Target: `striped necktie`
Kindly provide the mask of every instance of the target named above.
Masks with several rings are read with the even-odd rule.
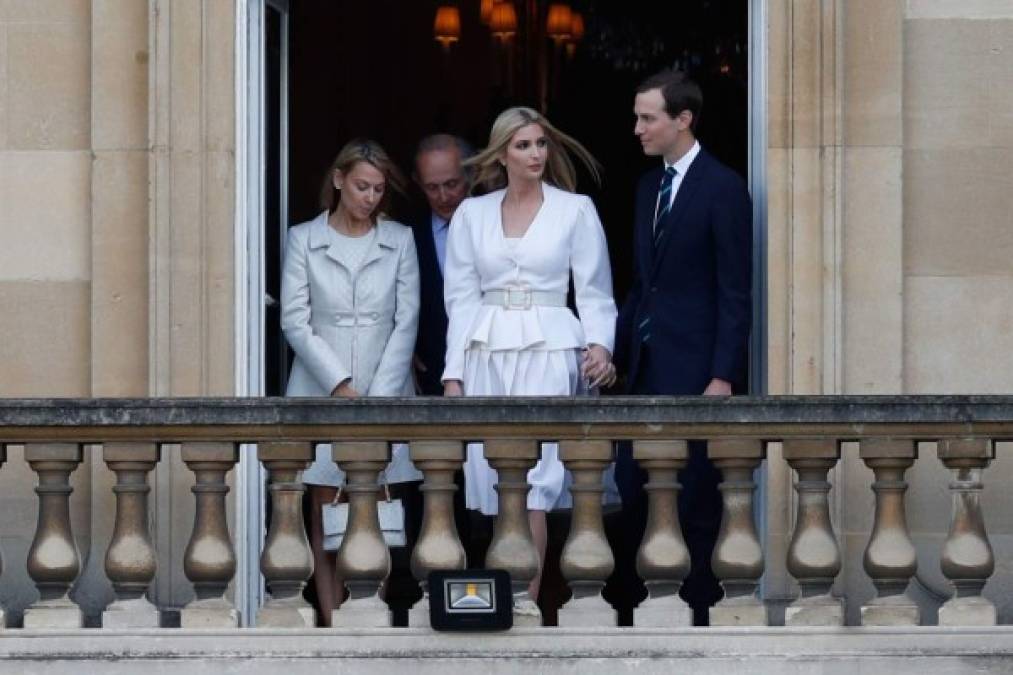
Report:
[[[657,210],[654,222],[654,244],[656,248],[659,243],[664,233],[665,227],[665,220],[671,209],[673,201],[671,197],[673,188],[674,180],[677,172],[673,165],[666,168],[660,184]]]
[[[654,221],[654,234],[653,243],[655,252],[664,234],[666,217],[672,209],[672,194],[674,179],[677,173],[674,167],[670,166],[666,168],[660,184],[656,214]],[[636,328],[642,344],[649,342],[651,331],[651,319],[649,315],[641,320]]]

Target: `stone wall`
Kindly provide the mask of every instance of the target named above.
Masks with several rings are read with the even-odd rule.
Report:
[[[768,393],[995,393],[1008,391],[1013,378],[1013,283],[1013,192],[1007,187],[1013,166],[1013,98],[1013,3],[987,0],[771,0],[768,4],[768,359]],[[945,490],[950,476],[935,459],[935,444],[924,443],[919,450],[932,461],[919,462],[909,476],[911,524],[923,561],[913,592],[920,597],[925,622],[933,622],[938,605],[950,592],[935,564],[949,514],[931,498]],[[873,593],[860,568],[871,525],[869,505],[871,473],[858,458],[858,447],[846,444],[831,496],[837,506],[835,523],[845,552],[845,569],[837,589],[848,596],[850,621],[856,620],[858,604]],[[1013,497],[1000,488],[1013,474],[1013,447],[1001,443],[986,482],[984,505],[992,542],[1000,559],[1013,553]],[[794,516],[790,506],[792,476],[771,468],[766,477],[769,555],[782,556]],[[985,592],[995,599],[1009,595],[1013,572],[1000,566]],[[788,579],[768,574],[767,592],[773,600],[795,594]],[[1013,605],[1000,606],[1000,621],[1010,621]]]
[[[234,393],[233,229],[235,156],[234,67],[235,3],[227,0],[8,0],[0,3],[0,283],[0,396],[68,396],[225,395]],[[101,461],[101,453],[90,450],[73,477],[75,533],[85,566],[75,594],[90,615],[96,616],[111,596],[102,561],[112,526],[112,475]],[[152,481],[157,517],[152,527],[164,553],[156,592],[163,605],[180,605],[192,592],[182,575],[180,558],[190,531],[192,479],[172,447]],[[0,510],[13,516],[0,523],[0,546],[8,559],[23,560],[30,545],[35,515],[34,479],[16,447],[0,483]],[[33,594],[22,565],[10,565],[0,581],[0,597],[16,621]]]
[[[92,291],[96,284],[93,274],[93,213],[92,190],[94,182],[92,92],[92,3],[86,0],[25,0],[0,3],[0,237],[0,341],[2,357],[0,396],[87,396],[92,394]],[[34,476],[15,448],[0,491],[0,512],[6,514],[0,529],[0,545],[7,560],[24,561],[31,542],[35,518]],[[8,564],[0,584],[0,600],[15,612],[35,598],[23,564]],[[74,525],[79,547],[87,551],[91,539],[89,509],[91,482],[83,469],[74,477]]]
[[[984,0],[907,0],[904,18],[904,101],[903,200],[904,346],[903,379],[904,393],[1006,393],[1013,387],[1013,262],[1013,92],[1013,3]],[[998,445],[997,458],[987,480],[983,504],[997,561],[1013,559],[1013,493],[1003,487],[1013,480],[1013,444]],[[1000,622],[1013,622],[1013,568],[1001,563],[985,591],[991,598],[1008,598],[1000,608]],[[939,549],[942,537],[933,511],[912,507],[911,526],[923,549]],[[912,475],[926,495],[946,487],[947,475],[924,476],[924,463]],[[938,569],[922,566],[923,579],[930,594],[945,589]],[[931,443],[922,452],[935,453]]]
[[[768,392],[782,393],[1002,392],[1013,380],[1013,189],[1013,3],[1002,0],[767,0],[768,52]],[[0,2],[0,341],[0,396],[114,396],[232,394],[234,389],[235,2],[228,0],[7,0]],[[178,571],[191,513],[190,478],[172,449],[154,477],[155,535],[163,556],[156,594],[163,604],[180,605],[191,593]],[[92,452],[74,477],[75,530],[87,562],[80,590],[95,613],[109,596],[99,556],[109,536],[111,475]],[[13,515],[0,524],[0,543],[7,558],[24,559],[35,514],[34,480],[15,449],[0,481],[0,511]],[[845,507],[869,499],[868,472],[850,446],[835,477],[838,531],[855,571],[869,532],[868,510]],[[937,463],[919,462],[910,477],[912,524],[929,560],[935,560],[945,513],[919,507],[945,486],[948,476]],[[1013,494],[996,489],[1013,471],[1013,454],[1007,444],[986,480],[985,509],[995,546],[1007,558],[1013,548]],[[791,475],[780,469],[766,475],[768,555],[782,558],[791,522]],[[16,610],[30,600],[18,565],[9,565],[0,582],[0,599]],[[938,570],[926,568],[922,592],[928,612],[938,603]],[[860,573],[841,580],[841,588],[859,599],[871,594]],[[774,600],[793,594],[787,578],[770,575],[765,589]],[[1002,567],[987,592],[1013,584],[1013,573]]]

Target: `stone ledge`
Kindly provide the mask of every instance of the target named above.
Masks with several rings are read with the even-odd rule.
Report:
[[[158,630],[7,631],[0,634],[0,673],[30,671],[34,673],[80,672],[83,663],[104,673],[136,672],[142,668],[148,673],[277,672],[283,667],[288,675],[329,668],[329,672],[389,673],[410,669],[415,673],[513,672],[526,667],[540,672],[623,673],[674,672],[691,667],[694,675],[728,675],[763,672],[803,673],[818,667],[820,673],[887,672],[924,675],[947,672],[1008,673],[1013,669],[1013,626],[976,629],[927,627],[908,629],[886,628],[709,628],[668,630],[630,629],[516,629],[504,634],[440,634],[402,629],[304,630],[243,629],[230,631]]]
[[[0,401],[0,439],[8,443],[65,437],[72,431],[80,441],[121,439],[198,440],[261,440],[380,439],[395,433],[404,438],[463,437],[482,431],[486,438],[515,438],[522,424],[525,432],[557,434],[558,438],[689,438],[717,436],[771,438],[832,436],[841,440],[873,436],[925,438],[984,436],[1002,439],[1013,436],[1013,396],[787,396],[714,399],[702,397],[608,397],[591,399],[566,397],[488,398],[289,399],[285,398],[72,399],[11,399]]]

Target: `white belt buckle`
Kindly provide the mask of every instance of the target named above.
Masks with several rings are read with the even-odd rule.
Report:
[[[531,308],[532,304],[532,293],[530,289],[522,286],[509,286],[504,289],[504,305],[507,310],[526,310]]]

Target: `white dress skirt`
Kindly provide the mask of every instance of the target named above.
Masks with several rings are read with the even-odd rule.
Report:
[[[506,395],[511,396],[552,395],[572,395],[583,385],[578,365],[579,350],[550,350],[494,351],[475,348],[466,350],[463,387],[467,395],[480,396]],[[542,458],[528,474],[528,482],[531,487],[526,500],[529,510],[552,510],[563,492],[565,470],[558,457],[558,443],[542,443],[541,448]],[[468,445],[465,467],[466,507],[493,516],[498,512],[498,494],[493,488],[498,481],[497,473],[488,463],[483,454],[483,444],[472,443]]]
[[[463,201],[453,216],[448,234],[444,292],[448,316],[447,358],[442,380],[460,380],[465,396],[573,396],[587,393],[579,367],[582,348],[595,343],[612,352],[616,317],[607,249],[601,224],[591,199],[542,184],[543,203],[522,238],[505,237],[501,220],[504,189]],[[568,474],[558,456],[558,443],[541,445],[541,459],[528,474],[527,506],[531,511],[571,507]],[[498,512],[497,474],[484,458],[482,443],[469,444],[464,470],[466,506],[492,516]],[[576,314],[560,302],[539,303],[527,290],[565,299],[572,275]],[[513,290],[503,305],[483,301],[485,293]],[[606,490],[616,495],[613,478],[606,475]]]

